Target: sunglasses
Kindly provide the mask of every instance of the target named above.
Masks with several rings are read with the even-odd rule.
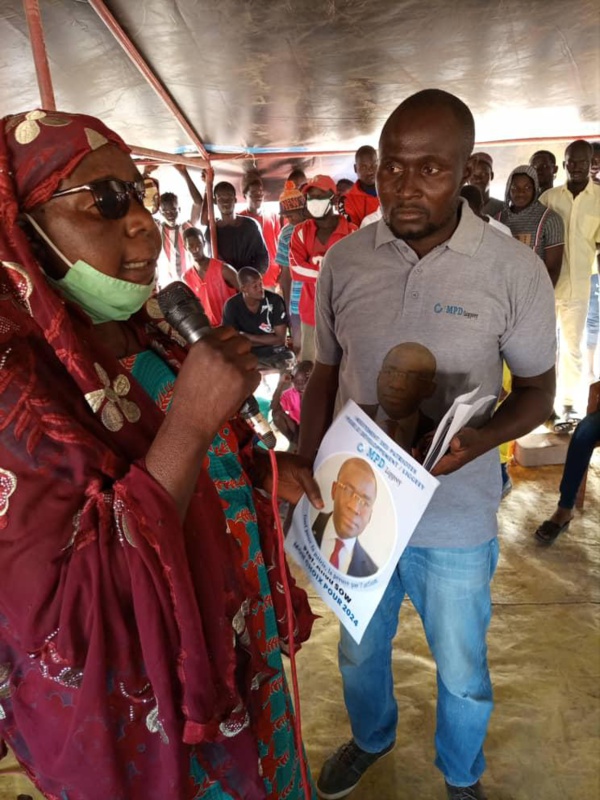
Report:
[[[113,220],[120,219],[126,216],[129,210],[131,198],[136,200],[152,214],[157,213],[159,206],[159,186],[157,181],[150,177],[145,177],[133,182],[114,179],[100,180],[56,192],[51,196],[54,198],[79,193],[85,191],[90,191],[96,206],[103,217]]]

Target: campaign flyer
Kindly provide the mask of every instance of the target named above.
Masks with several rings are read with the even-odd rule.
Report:
[[[286,551],[306,572],[319,595],[336,614],[356,641],[360,641],[380,601],[399,559],[438,485],[438,481],[395,442],[353,401],[349,401],[334,421],[323,440],[315,461],[315,476],[326,506],[318,512],[304,495],[296,508],[286,540]]]

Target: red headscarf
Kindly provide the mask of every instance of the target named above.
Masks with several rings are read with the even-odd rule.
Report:
[[[122,140],[93,117],[39,110],[6,118],[0,122],[0,506],[0,732],[49,798],[67,795],[73,798],[194,797],[189,776],[190,743],[210,775],[216,775],[234,798],[264,798],[254,737],[249,727],[232,737],[245,721],[252,679],[268,669],[251,643],[244,657],[234,643],[232,620],[245,601],[254,601],[239,564],[240,552],[227,532],[219,498],[207,473],[203,470],[183,527],[170,495],[145,471],[143,458],[165,416],[135,381],[129,379],[118,361],[94,338],[88,318],[69,309],[47,283],[18,221],[18,213],[47,201],[61,182],[89,152],[109,143],[129,152]],[[129,323],[140,342],[161,352],[176,371],[186,355],[156,311],[154,300]],[[311,625],[301,614],[301,639]]]

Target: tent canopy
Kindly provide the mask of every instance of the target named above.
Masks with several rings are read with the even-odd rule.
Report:
[[[352,175],[352,157],[310,156],[310,151],[352,151],[364,143],[376,144],[379,130],[392,109],[411,93],[427,87],[443,88],[462,97],[475,113],[479,143],[551,138],[556,153],[573,137],[600,138],[600,17],[596,0],[534,0],[528,4],[518,0],[429,0],[306,0],[302,3],[278,0],[109,0],[108,9],[211,153],[254,156],[243,161],[227,161],[215,165],[221,177],[255,167],[268,177],[283,177],[293,164],[338,175]],[[170,152],[187,152],[192,142],[119,44],[97,11],[102,0],[40,0],[40,9],[57,107],[98,115],[133,145]],[[3,114],[26,110],[41,105],[22,0],[4,0],[0,12],[0,109]],[[519,162],[513,151],[508,166]]]

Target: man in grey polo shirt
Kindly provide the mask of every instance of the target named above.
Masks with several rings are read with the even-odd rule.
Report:
[[[450,449],[434,470],[441,484],[402,557],[360,646],[342,628],[339,658],[353,737],[326,761],[318,780],[318,793],[323,798],[341,798],[350,793],[366,769],[394,746],[397,718],[391,669],[391,645],[403,596],[408,594],[420,615],[438,671],[437,764],[445,779],[448,797],[457,800],[485,798],[479,779],[485,768],[483,745],[493,704],[485,641],[491,613],[490,585],[498,555],[496,514],[502,492],[497,445],[525,434],[548,418],[553,405],[555,345],[553,289],[544,265],[532,250],[483,223],[458,196],[469,175],[468,159],[475,139],[472,113],[458,98],[437,90],[427,90],[410,97],[395,110],[383,128],[379,145],[378,191],[384,218],[336,244],[325,257],[317,288],[317,362],[304,396],[300,452],[312,459],[337,407],[350,398],[366,407],[377,404],[377,378],[385,353],[401,342],[417,342],[430,350],[437,363],[435,392],[421,404],[423,412],[437,423],[457,395],[478,387],[481,394],[499,395],[504,358],[513,374],[513,391],[492,417],[492,408],[453,438]]]

